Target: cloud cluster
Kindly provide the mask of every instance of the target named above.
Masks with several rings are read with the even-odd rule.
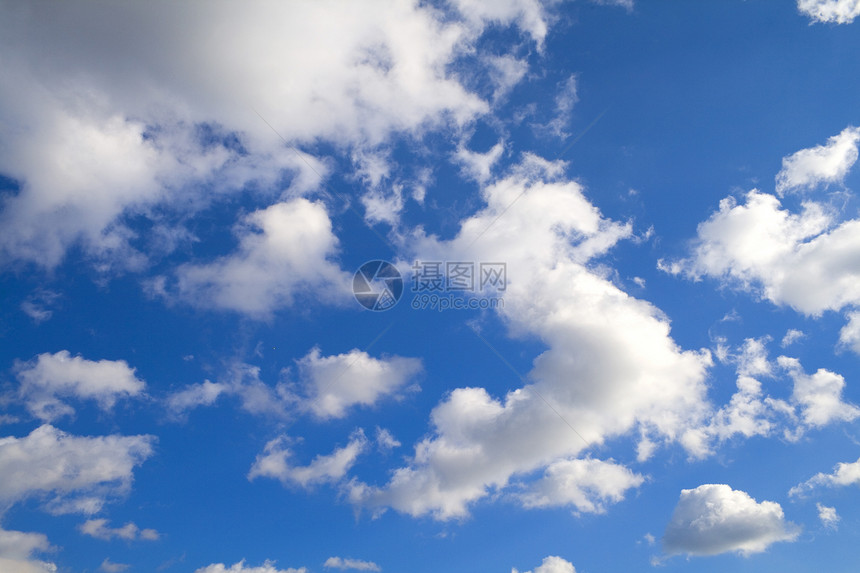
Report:
[[[135,371],[123,360],[112,361],[108,360],[90,361],[79,355],[72,357],[68,350],[63,350],[53,354],[44,353],[27,362],[16,362],[14,369],[20,383],[18,395],[32,415],[46,423],[74,413],[74,409],[59,398],[73,398],[79,400],[95,400],[102,410],[110,410],[118,399],[139,396],[143,391],[146,384],[135,376]]]
[[[785,520],[780,504],[770,501],[757,502],[744,491],[734,490],[725,484],[706,484],[693,489],[682,490],[679,501],[664,534],[663,544],[667,554],[713,555],[729,552],[737,552],[744,555],[765,551],[770,545],[777,542],[794,541],[799,534],[799,527]]]
[[[582,511],[596,511],[606,503],[620,500],[624,490],[639,483],[640,477],[608,462],[575,460],[586,447],[635,430],[658,441],[682,441],[687,432],[701,424],[707,412],[704,377],[711,360],[707,351],[692,352],[680,349],[670,337],[668,320],[658,309],[621,291],[593,261],[631,233],[630,225],[607,220],[585,197],[582,186],[563,177],[564,165],[528,155],[509,174],[483,187],[485,208],[462,222],[456,238],[446,242],[419,232],[409,238],[407,260],[506,261],[508,279],[502,316],[512,335],[537,336],[548,348],[537,360],[523,387],[497,398],[481,387],[455,388],[431,413],[432,434],[416,444],[410,463],[394,471],[388,484],[374,487],[354,479],[349,492],[354,503],[377,511],[389,507],[405,513],[447,519],[467,515],[469,505],[486,496],[489,490],[503,488],[539,469],[553,468],[527,500],[538,505],[570,505]],[[615,478],[607,484],[594,485],[578,471],[589,464]],[[567,480],[578,485],[580,493],[572,497],[559,485]]]
[[[0,172],[18,182],[18,189],[0,202],[0,262],[22,260],[52,268],[61,262],[74,244],[106,266],[142,269],[158,236],[181,236],[185,230],[169,214],[192,215],[218,199],[249,189],[264,199],[282,195],[285,177],[292,180],[285,194],[293,196],[318,187],[324,167],[312,158],[299,158],[282,140],[297,144],[327,141],[342,147],[374,148],[388,141],[392,134],[418,134],[438,128],[461,128],[490,109],[482,96],[467,89],[468,79],[451,64],[472,56],[475,44],[489,25],[516,27],[540,47],[547,33],[547,14],[538,0],[521,0],[492,4],[460,0],[442,10],[416,1],[378,0],[362,6],[336,0],[276,5],[256,0],[238,5],[223,1],[191,6],[144,4],[98,7],[85,4],[55,7],[5,3],[0,46],[5,55],[0,92],[1,149]],[[152,220],[154,232],[143,234],[127,222],[131,215]],[[476,58],[477,66],[495,70],[493,63]],[[509,85],[524,76],[506,74]],[[225,42],[224,26],[232,31]]]

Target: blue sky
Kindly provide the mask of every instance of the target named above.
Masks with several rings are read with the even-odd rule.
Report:
[[[0,571],[256,573],[347,571],[510,571],[542,573],[617,571],[847,571],[859,534],[860,218],[854,189],[859,189],[860,5],[856,0],[697,2],[454,0],[447,2],[2,3],[0,23],[0,406]],[[398,300],[369,311],[354,296],[358,283],[370,288],[370,301]]]

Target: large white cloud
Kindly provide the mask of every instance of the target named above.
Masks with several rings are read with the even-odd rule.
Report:
[[[683,440],[687,431],[701,424],[708,410],[704,377],[711,360],[707,352],[682,351],[671,338],[668,321],[658,309],[621,291],[592,260],[632,233],[630,226],[605,219],[585,197],[581,186],[562,177],[564,165],[529,156],[507,176],[483,188],[487,207],[462,223],[458,235],[449,242],[419,233],[406,239],[410,260],[506,262],[508,282],[504,295],[503,317],[513,335],[538,336],[547,346],[523,387],[497,398],[481,387],[455,388],[431,413],[432,435],[416,444],[410,463],[394,471],[389,482],[379,488],[353,480],[349,494],[355,503],[378,510],[389,506],[414,516],[429,514],[441,519],[465,516],[470,504],[486,496],[490,488],[502,488],[529,473],[575,457],[588,446],[634,430],[659,441]],[[545,503],[571,503],[562,496]]]
[[[119,398],[138,396],[144,389],[146,384],[135,376],[135,370],[122,360],[113,361],[107,360],[92,361],[79,356],[72,357],[68,350],[63,350],[53,354],[44,353],[27,362],[18,362],[15,366],[16,375],[20,383],[18,395],[32,414],[44,421],[51,421],[62,416],[74,413],[74,409],[59,398],[94,399],[102,410],[109,410]]]
[[[797,0],[798,9],[809,17],[814,21],[827,23],[848,24],[852,22],[858,16],[860,16],[860,0]]]
[[[133,478],[133,469],[152,454],[154,437],[145,435],[129,436],[114,435],[94,437],[73,436],[48,425],[43,425],[21,438],[10,436],[0,438],[0,475],[5,476],[0,485],[0,509],[4,510],[13,504],[33,496],[47,497],[47,509],[55,513],[68,513],[73,512],[96,513],[109,498],[127,493]]]
[[[744,491],[734,490],[725,484],[706,484],[693,489],[684,489],[664,534],[663,544],[667,554],[712,555],[729,552],[738,552],[744,555],[765,551],[771,544],[783,541],[794,541],[799,534],[799,527],[785,520],[783,510],[778,503],[770,501],[757,502]]]
[[[828,310],[838,310],[860,303],[860,250],[860,220],[855,219],[836,224],[833,214],[817,203],[807,202],[800,213],[792,213],[783,208],[775,196],[754,190],[746,194],[742,204],[729,197],[721,201],[719,210],[699,226],[692,257],[671,263],[662,263],[663,269],[676,274],[685,274],[691,278],[713,277],[755,292],[776,304],[786,304],[803,313],[814,316]]]
[[[76,2],[60,4],[4,2],[0,34],[4,63],[0,85],[0,172],[19,181],[20,191],[2,202],[0,260],[23,259],[50,267],[60,263],[70,245],[81,244],[88,253],[135,269],[147,264],[144,256],[130,247],[130,240],[139,239],[123,223],[123,214],[143,215],[161,223],[156,206],[192,213],[215,198],[250,185],[264,196],[278,196],[280,178],[286,173],[298,174],[296,193],[319,184],[320,163],[308,167],[273,131],[292,143],[332,142],[339,146],[374,147],[386,142],[392,133],[418,133],[443,127],[460,128],[489,109],[482,97],[465,87],[469,80],[451,65],[465,56],[493,70],[493,63],[474,55],[474,45],[488,24],[516,25],[540,45],[547,33],[547,17],[540,1],[530,0],[487,3],[464,1],[442,8],[411,0],[381,0],[360,4],[336,0],[275,3],[257,0],[239,5],[225,1],[186,5],[142,3],[103,5]],[[510,83],[524,76],[521,72],[505,80]]]

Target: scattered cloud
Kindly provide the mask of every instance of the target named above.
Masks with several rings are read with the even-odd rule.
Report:
[[[100,518],[88,520],[79,526],[80,531],[85,534],[95,538],[107,541],[116,538],[128,540],[156,540],[160,537],[157,531],[153,529],[141,529],[135,524],[130,522],[119,528],[113,528],[109,527],[107,519]]]
[[[789,329],[786,333],[782,339],[780,344],[784,348],[793,344],[802,339],[806,337],[805,333],[800,330],[796,329]]]
[[[786,370],[794,382],[792,401],[799,405],[802,420],[808,427],[820,427],[835,421],[850,421],[860,416],[860,408],[842,401],[842,392],[845,386],[845,381],[843,376],[824,369],[818,369],[812,376],[805,373],[797,359],[781,356],[777,360],[780,366]]]
[[[794,487],[789,491],[789,495],[794,496],[802,495],[809,492],[818,487],[832,487],[852,485],[860,485],[860,458],[856,462],[850,463],[842,462],[836,465],[833,472],[829,474],[819,473],[814,476],[805,482]]]
[[[82,513],[91,514],[97,512],[109,498],[127,493],[133,478],[133,469],[153,453],[154,437],[146,435],[130,436],[113,435],[96,437],[81,437],[68,434],[48,425],[42,425],[23,438],[11,436],[0,438],[0,473],[4,478],[0,485],[0,507],[6,507],[33,496],[47,497],[46,508],[53,513]]]
[[[834,530],[838,529],[838,524],[841,518],[837,513],[835,507],[826,506],[820,503],[816,503],[816,507],[818,512],[818,516],[823,526],[828,529]]]
[[[524,573],[576,573],[573,564],[558,556],[549,556],[544,558],[541,565],[537,567],[532,571],[528,571]],[[513,568],[511,573],[520,573],[517,569]]]
[[[135,376],[135,370],[123,360],[112,361],[108,360],[91,361],[79,356],[72,357],[69,351],[63,350],[53,354],[44,353],[27,362],[16,362],[14,369],[20,384],[18,395],[32,415],[47,422],[75,413],[74,409],[59,398],[67,398],[95,400],[102,410],[110,410],[118,399],[137,396],[143,392],[146,384]]]
[[[302,396],[299,408],[306,410],[319,419],[343,418],[350,407],[357,406],[371,406],[381,399],[403,390],[423,370],[420,359],[395,356],[375,359],[365,352],[355,349],[343,354],[322,356],[320,349],[315,347],[305,356],[297,361]]]
[[[860,142],[860,127],[846,127],[840,134],[830,137],[826,144],[799,151],[782,159],[782,168],[776,177],[776,191],[781,196],[789,191],[802,190],[810,190],[821,184],[841,183],[858,158],[858,142]],[[860,2],[855,2],[860,15]]]
[[[710,555],[731,552],[737,552],[745,556],[764,551],[773,543],[786,541],[790,542],[796,540],[800,530],[795,524],[785,521],[782,508],[778,503],[770,501],[757,502],[744,491],[734,490],[725,484],[706,484],[693,489],[682,490],[680,498],[664,534],[663,544],[667,554]]]
[[[332,231],[332,223],[323,204],[302,198],[275,204],[247,215],[236,229],[239,244],[235,253],[224,256],[210,263],[181,265],[176,271],[175,283],[163,277],[153,283],[152,290],[170,299],[177,299],[201,307],[236,311],[257,318],[266,319],[277,309],[290,306],[300,294],[331,302],[343,301],[349,291],[349,277],[331,260],[337,250],[338,241]]]
[[[354,432],[346,446],[335,449],[330,455],[318,455],[306,466],[290,465],[289,460],[295,455],[290,447],[291,439],[283,434],[267,443],[262,454],[258,455],[248,475],[249,481],[259,477],[265,477],[277,479],[285,484],[293,484],[308,488],[318,484],[336,482],[344,478],[360,454],[366,450],[368,443],[363,431],[359,430]]]
[[[845,24],[850,24],[856,17],[860,15],[860,0],[797,0],[797,6],[799,11],[807,16],[814,22]]]
[[[381,568],[374,562],[348,558],[334,557],[330,557],[322,564],[326,568],[333,568],[343,570],[374,571],[381,571]]]
[[[127,564],[115,563],[110,561],[109,558],[105,558],[99,567],[99,571],[106,573],[121,573],[129,569],[131,567]]]
[[[222,563],[212,564],[195,570],[195,573],[308,573],[306,567],[296,568],[280,569],[276,567],[274,562],[267,560],[260,566],[254,567],[245,565],[245,559],[228,568]]]
[[[388,429],[377,427],[376,430],[376,442],[379,448],[386,451],[399,447],[402,445],[393,435]]]

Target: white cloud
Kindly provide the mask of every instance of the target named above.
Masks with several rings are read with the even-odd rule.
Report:
[[[79,526],[80,531],[85,534],[103,540],[108,541],[114,538],[118,538],[128,540],[134,540],[138,539],[147,540],[155,540],[159,539],[159,535],[157,531],[153,529],[145,529],[141,530],[136,524],[130,522],[119,528],[113,528],[109,527],[107,519],[100,518],[88,520]]]
[[[806,202],[799,215],[785,210],[775,196],[754,190],[747,193],[743,204],[739,204],[731,197],[721,200],[719,211],[698,226],[698,235],[691,258],[671,263],[660,262],[662,269],[675,274],[683,273],[694,279],[709,276],[757,293],[776,304],[787,304],[799,312],[816,316],[827,310],[839,310],[847,306],[860,305],[860,269],[854,262],[860,255],[860,220],[854,219],[835,225],[833,216],[817,203]]]
[[[340,146],[378,148],[394,133],[419,134],[429,129],[461,128],[488,110],[487,103],[463,86],[470,82],[451,64],[463,57],[472,57],[482,31],[490,24],[519,27],[541,45],[547,32],[547,15],[538,0],[509,0],[490,4],[465,0],[454,3],[458,13],[417,2],[377,1],[362,5],[342,1],[294,2],[273,6],[261,0],[236,4],[221,1],[201,6],[122,4],[103,9],[92,6],[62,6],[49,11],[8,4],[0,28],[0,49],[5,55],[0,92],[1,172],[21,182],[20,192],[3,202],[0,223],[4,230],[0,250],[3,259],[25,259],[51,268],[59,263],[70,246],[80,244],[89,254],[135,270],[146,266],[146,256],[130,245],[141,240],[124,225],[124,215],[139,215],[155,219],[156,206],[185,213],[249,186],[271,196],[285,173],[296,175],[294,193],[319,185],[318,169],[308,167],[272,132],[273,128],[294,144],[328,141]],[[510,85],[522,78],[521,70],[477,57],[480,67],[503,72],[503,82]],[[200,136],[199,127],[213,128],[219,137]],[[235,137],[240,147],[214,140]],[[221,31],[226,24],[232,29],[228,42]]]
[[[544,558],[541,565],[535,568],[533,572],[529,571],[524,573],[576,573],[573,564],[558,556],[549,556]],[[517,569],[513,568],[511,573],[520,573]]]
[[[805,14],[815,22],[833,23],[842,24],[850,24],[860,13],[860,0],[797,0],[797,6],[799,11]]]
[[[307,573],[306,567],[296,568],[280,569],[276,567],[273,561],[266,560],[261,566],[254,567],[252,566],[246,566],[244,559],[228,568],[223,563],[211,564],[205,567],[199,568],[194,573]]]
[[[784,336],[781,341],[781,346],[784,348],[793,344],[799,340],[803,339],[806,336],[805,333],[800,330],[796,329],[789,329]]]
[[[334,557],[330,557],[322,564],[326,568],[334,568],[342,570],[376,571],[381,571],[381,568],[374,562],[348,558]]]
[[[49,290],[40,288],[21,303],[20,308],[26,314],[37,324],[50,319],[53,315],[53,308],[61,297],[59,293]]]
[[[53,563],[43,561],[33,558],[34,553],[50,552],[52,548],[45,535],[38,533],[29,533],[17,531],[11,531],[0,528],[0,571],[6,571],[18,573],[53,573],[58,570]]]
[[[819,518],[822,524],[825,528],[834,530],[838,528],[838,524],[841,518],[837,513],[835,508],[833,507],[826,506],[820,503],[816,503]]]
[[[332,231],[332,224],[322,203],[297,198],[250,213],[236,231],[239,241],[237,251],[207,264],[188,264],[180,266],[176,272],[176,285],[168,287],[164,293],[167,297],[176,297],[197,306],[232,310],[258,318],[268,318],[275,309],[291,305],[300,292],[318,299],[333,301],[345,300],[349,285],[349,277],[331,260],[337,249],[338,241]]]
[[[453,157],[461,166],[461,174],[474,180],[480,184],[486,183],[491,177],[493,167],[503,155],[505,148],[504,141],[499,141],[489,150],[484,153],[476,152],[469,150],[462,141]]]
[[[209,406],[213,405],[219,396],[232,390],[230,385],[223,383],[214,383],[206,379],[203,383],[189,385],[184,389],[169,395],[166,401],[168,409],[175,415],[180,415],[199,406]]]
[[[803,422],[809,427],[820,427],[835,421],[850,421],[860,416],[860,408],[842,401],[842,392],[845,386],[844,378],[840,375],[825,369],[818,369],[812,376],[805,373],[797,359],[782,356],[777,359],[780,366],[786,370],[794,382],[792,401],[798,404]]]
[[[31,414],[44,421],[50,421],[75,412],[72,407],[60,400],[60,398],[90,399],[96,401],[101,409],[110,410],[119,398],[138,396],[145,389],[145,383],[135,376],[135,370],[122,360],[113,361],[109,360],[90,361],[80,356],[72,357],[66,349],[53,354],[44,353],[27,362],[17,362],[14,369],[20,382],[19,396]]]
[[[259,477],[275,478],[286,484],[296,484],[302,487],[309,487],[322,483],[329,483],[341,480],[353,465],[360,454],[366,450],[368,444],[364,434],[361,430],[354,432],[346,446],[335,449],[330,455],[318,455],[306,466],[290,465],[289,461],[293,456],[293,452],[290,448],[290,439],[283,434],[267,443],[262,454],[258,455],[248,475],[249,481]]]
[[[644,481],[644,477],[619,464],[593,459],[577,459],[554,462],[548,466],[543,477],[529,486],[528,491],[520,496],[526,508],[557,506],[572,506],[577,512],[590,513],[605,513],[607,503],[616,503],[624,499],[625,494],[628,489],[640,486]]]
[[[0,485],[0,506],[8,506],[32,496],[51,496],[46,507],[54,513],[69,513],[74,512],[93,513],[99,510],[108,498],[127,492],[133,479],[133,469],[152,454],[154,437],[145,435],[85,437],[73,436],[48,425],[42,425],[23,438],[11,436],[0,438],[0,473],[4,478]]]
[[[130,565],[126,564],[110,562],[109,558],[105,558],[101,564],[99,570],[105,573],[120,573],[129,569]]]
[[[847,321],[845,325],[840,331],[839,343],[841,347],[847,348],[860,355],[860,311],[851,311],[846,313]]]
[[[561,83],[559,92],[555,98],[556,114],[547,126],[553,134],[559,137],[567,137],[569,134],[565,131],[571,119],[574,106],[578,101],[577,86],[577,77],[574,74],[565,81]]]
[[[363,195],[360,200],[365,209],[365,220],[371,225],[379,223],[386,223],[392,226],[396,226],[399,222],[400,214],[404,207],[403,188],[401,184],[394,184],[388,189],[377,188],[369,191]]]
[[[818,487],[832,487],[852,485],[860,485],[860,458],[855,462],[842,462],[836,465],[832,474],[819,473],[814,476],[805,482],[794,487],[789,491],[789,495],[794,496],[801,495]]]
[[[801,150],[782,159],[782,168],[776,177],[776,191],[781,196],[787,191],[802,189],[812,189],[820,184],[841,183],[858,158],[858,142],[860,142],[860,128],[847,127],[839,134],[829,138],[827,144]]]
[[[771,544],[783,541],[794,541],[799,534],[799,526],[785,521],[782,508],[778,503],[770,501],[757,502],[744,491],[734,490],[725,484],[706,484],[693,489],[682,490],[680,498],[663,538],[664,547],[668,554],[713,555],[729,552],[738,552],[744,555],[765,551]]]
[[[576,457],[586,447],[635,430],[658,441],[684,441],[686,433],[701,424],[707,413],[705,373],[711,362],[709,353],[682,351],[670,337],[668,319],[649,303],[630,297],[605,277],[609,273],[591,261],[631,234],[631,226],[605,219],[585,197],[581,185],[563,178],[564,165],[529,155],[507,176],[484,187],[485,208],[461,223],[460,232],[449,242],[418,233],[407,239],[405,260],[505,261],[507,265],[507,284],[501,316],[514,336],[536,336],[549,348],[536,360],[525,386],[497,398],[481,387],[457,387],[432,410],[430,435],[416,444],[413,455],[382,487],[351,481],[349,495],[354,503],[377,512],[389,507],[411,515],[449,519],[467,515],[469,505],[510,484],[510,480]]]
[[[402,445],[393,435],[388,429],[377,427],[376,430],[376,442],[379,448],[386,451],[398,447]]]
[[[402,390],[423,369],[419,359],[395,356],[375,359],[365,352],[355,349],[343,354],[322,356],[319,348],[313,348],[306,356],[297,361],[303,394],[301,408],[311,412],[316,418],[327,419],[344,417],[350,407],[358,405],[371,406],[381,399]]]

